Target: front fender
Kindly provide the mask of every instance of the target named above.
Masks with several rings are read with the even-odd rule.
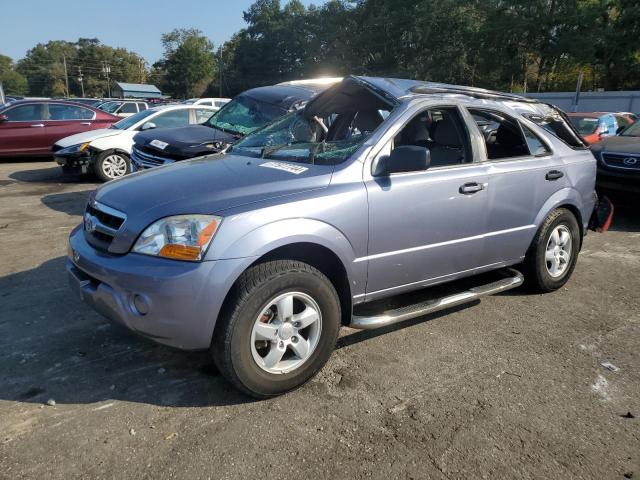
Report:
[[[234,238],[231,234],[216,237],[206,257],[207,260],[220,260],[247,257],[258,258],[278,248],[297,243],[309,243],[319,245],[332,251],[341,261],[347,273],[353,296],[364,293],[366,274],[366,262],[353,263],[356,257],[353,246],[342,232],[335,227],[323,221],[306,218],[291,218],[276,221],[260,226],[238,238]]]

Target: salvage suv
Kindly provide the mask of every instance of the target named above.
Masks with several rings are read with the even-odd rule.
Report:
[[[350,76],[314,98],[305,108],[291,113],[238,142],[226,153],[190,160],[109,182],[90,196],[82,224],[70,233],[67,269],[72,287],[101,314],[152,340],[181,349],[209,349],[220,372],[243,392],[261,398],[277,395],[302,385],[326,363],[334,347],[341,325],[372,330],[519,286],[524,274],[530,284],[547,293],[564,285],[572,274],[595,203],[596,161],[562,111],[530,99],[478,89],[406,80]],[[418,299],[389,309],[389,297],[423,288]],[[427,287],[471,276],[468,288],[455,281],[435,297]]]

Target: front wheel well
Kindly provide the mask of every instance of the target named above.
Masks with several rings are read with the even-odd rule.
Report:
[[[313,243],[302,242],[287,245],[277,248],[265,254],[255,261],[251,266],[268,261],[279,260],[295,260],[303,262],[315,268],[324,274],[332,283],[338,294],[340,300],[342,315],[342,324],[346,325],[351,322],[352,306],[351,291],[348,278],[345,267],[339,257],[331,250],[326,247]]]

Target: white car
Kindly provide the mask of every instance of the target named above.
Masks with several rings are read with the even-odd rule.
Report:
[[[125,118],[135,115],[137,113],[148,109],[149,107],[147,103],[142,101],[126,100],[115,100],[111,101],[106,101],[98,105],[97,108],[113,115],[116,115]]]
[[[179,105],[159,106],[139,112],[114,124],[110,128],[89,131],[66,137],[56,142],[52,148],[55,161],[62,166],[63,172],[77,174],[93,171],[102,182],[121,177],[131,172],[130,157],[134,137],[139,131],[164,128],[171,128],[204,123],[217,111],[214,107],[199,105]]]
[[[218,110],[232,99],[226,98],[192,98],[182,102],[183,104],[196,105],[202,105],[211,106]]]

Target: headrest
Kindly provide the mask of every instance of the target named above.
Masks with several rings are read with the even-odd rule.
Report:
[[[361,132],[372,132],[382,123],[382,119],[380,113],[374,110],[362,110],[357,113],[353,126]]]
[[[433,134],[433,139],[435,143],[446,146],[455,147],[460,147],[461,145],[460,137],[458,133],[456,124],[449,116],[445,116],[444,118],[436,123]]]

